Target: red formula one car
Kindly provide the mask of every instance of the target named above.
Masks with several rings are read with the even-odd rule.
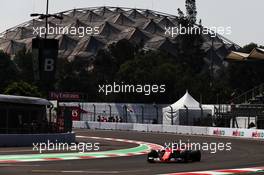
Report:
[[[196,162],[201,160],[201,151],[199,150],[178,149],[176,150],[168,149],[164,149],[162,150],[151,150],[150,154],[149,152],[148,154],[147,161],[150,163],[161,163],[178,162],[182,162],[186,163],[191,162]]]

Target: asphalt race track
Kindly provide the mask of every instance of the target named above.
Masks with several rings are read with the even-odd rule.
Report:
[[[63,175],[72,174],[76,175],[85,174],[103,174],[107,175],[112,174],[131,174],[136,175],[159,174],[179,172],[201,171],[208,170],[237,168],[258,167],[264,166],[264,150],[263,148],[264,142],[252,140],[222,138],[218,138],[202,136],[190,136],[161,133],[126,132],[124,131],[103,131],[81,130],[76,130],[77,135],[86,136],[106,137],[142,141],[164,145],[164,143],[172,142],[181,140],[186,142],[189,140],[190,142],[199,143],[205,142],[209,143],[213,142],[217,143],[221,142],[225,143],[232,142],[232,150],[220,152],[213,154],[207,151],[202,153],[202,161],[200,162],[184,164],[185,163],[167,164],[149,164],[146,160],[146,155],[127,157],[103,158],[98,159],[80,160],[51,161],[43,162],[5,163],[0,164],[0,175],[26,175],[30,174],[37,175]],[[131,144],[108,142],[102,142],[103,149],[107,150],[129,148],[136,146]],[[0,154],[6,152],[9,154],[16,154],[12,149],[7,149],[0,148]],[[25,152],[18,152],[17,154],[26,154],[26,149]]]

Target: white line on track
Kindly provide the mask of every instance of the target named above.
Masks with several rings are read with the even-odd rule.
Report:
[[[54,173],[63,173],[68,174],[69,172],[69,174],[73,173],[86,174],[124,174],[124,173],[128,174],[132,174],[138,172],[144,172],[149,171],[149,169],[145,169],[143,170],[139,170],[123,171],[110,171],[94,170],[88,170],[90,171],[82,170],[67,170],[69,171],[65,170],[32,170],[32,173],[41,173],[45,174]]]
[[[28,149],[26,150],[4,150],[0,151],[0,153],[10,153],[23,152],[33,152],[33,150],[32,149]]]
[[[0,164],[0,167],[40,167],[40,165],[30,165],[16,164]]]

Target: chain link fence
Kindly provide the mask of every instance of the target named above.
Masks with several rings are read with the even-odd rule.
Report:
[[[60,103],[60,106],[79,106],[83,111],[80,116],[80,120],[83,121],[97,121],[114,122],[137,123],[152,123],[161,124],[162,122],[162,108],[166,107],[168,105],[146,104],[135,104],[115,103]]]

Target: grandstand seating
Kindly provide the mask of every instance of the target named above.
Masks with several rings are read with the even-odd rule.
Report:
[[[245,117],[250,118],[254,117],[256,122],[255,124],[258,129],[263,129],[264,127],[264,83],[249,90],[234,98],[230,100],[231,108],[228,110],[221,110],[220,106],[216,109],[215,116],[215,122],[217,126],[226,127],[230,127],[230,120],[231,122],[232,120],[232,125],[231,127],[238,127],[236,120],[237,117]],[[250,123],[247,124],[250,125]],[[248,122],[250,121],[249,119]]]

